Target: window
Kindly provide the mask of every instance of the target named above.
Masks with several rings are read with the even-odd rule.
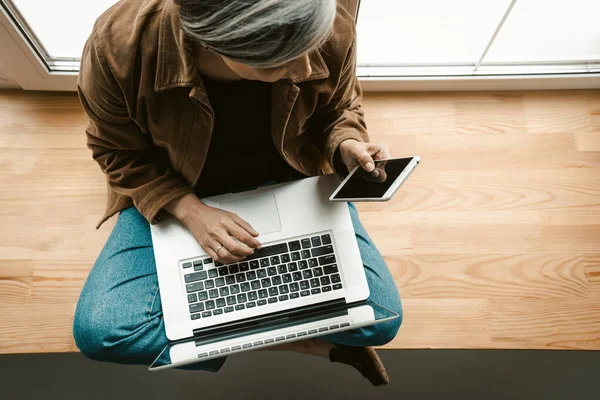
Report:
[[[358,66],[364,70],[369,68],[376,73],[394,74],[470,74],[478,59],[494,31],[509,2],[505,0],[420,0],[416,1],[400,0],[362,0],[357,25],[358,49]]]
[[[486,56],[481,70],[493,72],[495,68],[502,67],[513,73],[533,73],[551,70],[567,72],[600,72],[600,0],[518,0]]]
[[[357,24],[359,53],[358,58],[359,76],[398,76],[516,74],[581,73],[600,72],[600,1],[596,0],[423,0],[362,0]]]
[[[91,32],[95,19],[105,10],[118,0],[93,0],[89,1],[73,0],[11,0],[6,2],[6,8],[27,38],[29,43],[50,71],[79,71],[79,61],[85,41]]]
[[[600,87],[600,2],[594,0],[361,0],[357,25],[358,37],[358,76],[365,82],[393,82],[399,80],[409,82],[462,80],[482,81],[495,77],[550,81],[552,77],[566,77],[577,80],[577,84],[568,83],[559,87]],[[73,90],[79,66],[79,57],[96,18],[118,0],[0,0],[0,63],[3,67],[2,74],[12,78],[23,88]],[[448,89],[432,85],[427,90]],[[520,84],[518,88],[537,88]],[[463,85],[453,89],[469,89]],[[345,0],[350,3],[360,0]]]

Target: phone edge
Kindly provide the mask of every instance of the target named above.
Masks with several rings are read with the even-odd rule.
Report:
[[[345,184],[358,169],[361,165],[358,165],[354,167],[354,168],[338,186],[332,194],[330,195],[329,200],[330,202],[341,201],[346,201],[344,200],[334,199],[335,196],[341,189]]]
[[[416,168],[416,167],[420,162],[420,156],[414,156],[411,161],[407,167],[383,196],[381,201],[388,201],[391,199],[404,183]]]
[[[336,195],[346,182],[356,171],[361,166],[356,166],[349,174],[339,185],[330,197],[329,200],[332,202],[385,202],[390,200],[412,173],[416,167],[420,163],[421,157],[419,156],[413,156],[411,161],[401,175],[396,180],[390,189],[380,198],[356,198],[334,199],[335,194]]]

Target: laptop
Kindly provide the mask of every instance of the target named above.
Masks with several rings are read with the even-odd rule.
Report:
[[[347,203],[330,202],[329,197],[340,183],[338,176],[327,175],[261,187],[243,192],[226,194],[203,199],[205,204],[235,213],[258,230],[262,248],[241,262],[223,265],[210,258],[187,229],[174,217],[151,226],[151,230],[167,338],[170,342],[149,369],[156,370],[180,366],[249,350],[340,332],[394,319],[398,315],[372,302],[367,302],[369,290]]]

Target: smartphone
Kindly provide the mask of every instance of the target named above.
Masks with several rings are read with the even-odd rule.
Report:
[[[331,196],[329,201],[341,201],[345,202],[354,201],[388,201],[396,192],[420,162],[420,156],[415,157],[394,159],[380,160],[375,161],[375,170],[369,173],[359,166],[353,169]]]

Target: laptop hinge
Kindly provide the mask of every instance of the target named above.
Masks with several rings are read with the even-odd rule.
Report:
[[[209,327],[194,329],[193,332],[195,338],[205,338],[209,336],[220,334],[225,332],[230,333],[237,331],[241,331],[259,326],[279,323],[284,318],[293,318],[301,316],[305,316],[316,313],[333,310],[336,308],[348,306],[344,298],[333,300],[292,309],[268,314],[244,319],[238,321],[230,322]]]

